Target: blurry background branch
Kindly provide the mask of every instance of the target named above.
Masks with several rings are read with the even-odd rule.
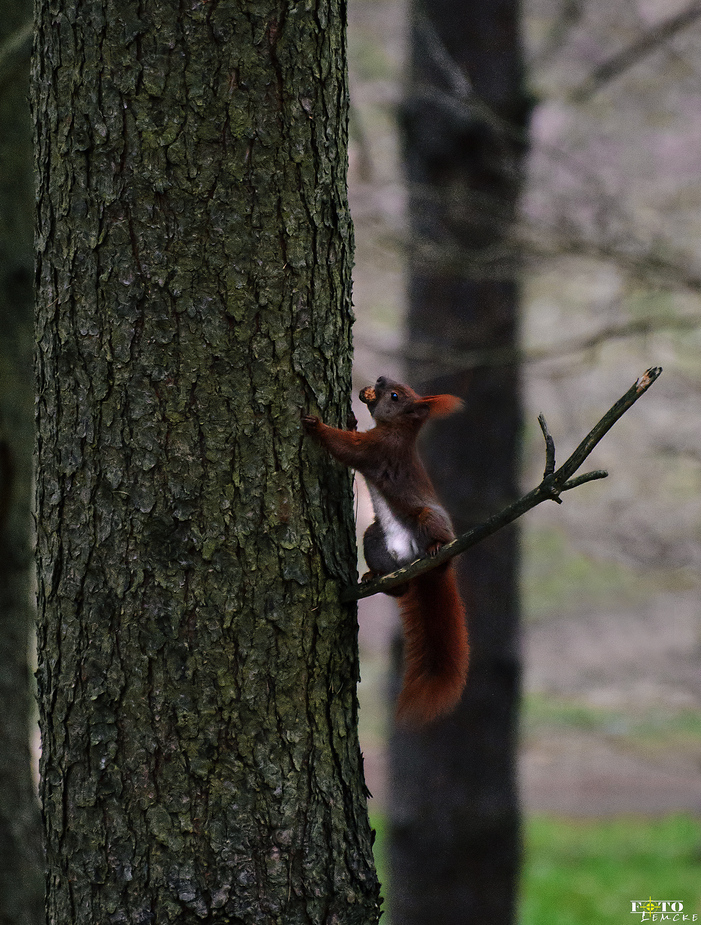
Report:
[[[33,23],[31,20],[22,27],[16,30],[0,44],[0,92],[2,92],[20,69],[28,67],[32,47],[33,29]]]
[[[379,357],[386,357],[395,360],[410,360],[438,368],[446,372],[453,370],[471,370],[520,362],[537,363],[569,357],[573,354],[589,351],[615,340],[671,330],[682,331],[695,330],[701,328],[701,313],[691,313],[672,317],[660,314],[608,323],[594,332],[545,345],[526,348],[499,348],[465,351],[436,348],[429,343],[422,344],[414,342],[410,345],[400,342],[391,334],[385,335],[382,329],[373,329],[369,337],[367,330],[358,333],[355,338],[359,347],[370,350]]]
[[[618,77],[625,71],[637,64],[646,56],[652,53],[682,30],[696,22],[701,16],[701,4],[694,2],[677,14],[658,23],[647,31],[643,35],[602,63],[577,87],[570,91],[570,99],[577,104],[585,102],[609,82]]]

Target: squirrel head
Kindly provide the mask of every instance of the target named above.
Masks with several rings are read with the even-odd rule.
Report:
[[[442,417],[459,410],[463,405],[462,400],[452,395],[439,395],[421,396],[409,387],[381,376],[377,380],[374,387],[369,386],[361,390],[359,396],[361,401],[366,404],[376,423],[411,423],[420,426],[431,417]]]

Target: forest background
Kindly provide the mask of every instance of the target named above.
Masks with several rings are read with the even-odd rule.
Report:
[[[683,3],[531,0],[523,9],[527,79],[534,102],[525,190],[515,239],[522,248],[524,421],[522,487],[537,485],[542,469],[542,441],[536,417],[543,410],[561,453],[566,455],[635,376],[654,363],[666,369],[651,395],[617,425],[589,461],[612,475],[569,496],[563,505],[542,505],[521,520],[522,552],[524,693],[519,778],[527,821],[524,921],[560,921],[565,906],[573,922],[616,921],[622,912],[615,891],[661,889],[670,870],[691,872],[698,846],[701,799],[701,697],[699,608],[701,436],[699,392],[699,209],[701,191],[701,8]],[[351,75],[350,197],[356,232],[354,386],[371,383],[380,372],[402,378],[407,232],[399,121],[408,38],[408,9],[402,1],[356,2],[350,5],[349,43]],[[387,658],[397,619],[394,602],[377,596],[360,603],[362,736],[368,783],[380,815],[388,785],[384,740]],[[359,485],[359,532],[373,515],[363,485]],[[549,912],[537,885],[554,891]],[[551,816],[571,820],[562,830],[550,828]],[[576,884],[566,873],[578,865],[583,875]],[[697,886],[686,903],[701,908]],[[606,886],[611,894],[606,902],[592,896]],[[616,858],[617,876],[603,869]],[[360,404],[360,427],[369,426]]]

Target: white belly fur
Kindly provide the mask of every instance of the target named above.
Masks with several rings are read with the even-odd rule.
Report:
[[[396,558],[398,565],[407,564],[420,556],[421,552],[415,539],[407,528],[397,519],[384,499],[372,486],[369,486],[374,512],[384,534],[387,548],[392,556]]]

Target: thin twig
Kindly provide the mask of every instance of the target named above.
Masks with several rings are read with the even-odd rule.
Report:
[[[554,441],[549,432],[545,417],[542,412],[538,418],[539,423],[545,440],[546,448],[546,461],[544,473],[544,478],[550,476],[555,470],[555,450]]]
[[[559,500],[562,493],[589,481],[606,477],[607,471],[597,470],[571,478],[597,444],[616,422],[648,389],[662,372],[661,367],[654,367],[647,370],[619,400],[612,406],[559,469],[549,471],[550,463],[554,469],[554,443],[552,449],[552,457],[547,447],[547,426],[543,418],[541,425],[546,439],[546,452],[547,458],[546,473],[541,483],[533,490],[481,524],[471,529],[440,549],[435,556],[417,560],[387,575],[344,589],[340,599],[346,603],[392,589],[419,575],[429,571],[483,540],[537,505],[546,500]]]

